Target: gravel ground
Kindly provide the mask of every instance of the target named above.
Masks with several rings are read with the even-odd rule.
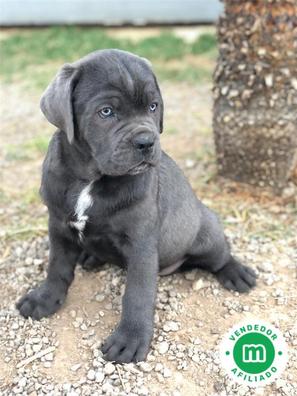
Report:
[[[48,240],[46,235],[11,239],[6,234],[7,223],[3,224],[0,258],[0,286],[2,291],[0,305],[0,395],[151,395],[172,396],[205,395],[209,396],[242,395],[297,395],[297,326],[296,322],[297,304],[296,278],[297,246],[296,236],[292,230],[296,230],[297,220],[291,204],[285,205],[284,201],[265,196],[261,199],[255,195],[248,195],[245,189],[239,191],[235,184],[215,180],[209,184],[204,175],[213,169],[211,158],[199,160],[192,155],[193,147],[212,147],[211,138],[202,131],[210,126],[209,87],[196,88],[185,85],[168,84],[164,88],[168,128],[176,129],[163,138],[163,145],[182,165],[195,188],[206,203],[220,212],[226,224],[226,232],[236,255],[259,272],[258,286],[249,295],[241,295],[224,290],[211,275],[197,270],[172,275],[159,280],[158,298],[155,319],[155,331],[151,351],[146,362],[138,364],[115,365],[102,359],[100,344],[110,333],[119,319],[125,276],[124,270],[108,265],[103,266],[99,272],[86,272],[79,268],[65,304],[59,312],[52,317],[37,322],[21,318],[15,308],[15,300],[44,279],[48,256]],[[273,384],[264,388],[253,389],[232,383],[225,375],[218,357],[218,344],[228,329],[239,321],[252,316],[265,320],[282,329],[289,347],[289,362],[283,376]],[[20,189],[25,185],[31,174],[37,175],[40,159],[22,167],[16,162],[5,162],[4,158],[4,180]],[[1,214],[13,216],[16,209],[14,199],[1,209]],[[20,104],[16,117],[5,113],[6,129],[22,115]],[[6,92],[9,108],[18,97],[11,88]],[[43,122],[38,115],[37,124],[30,118],[32,135]],[[23,114],[34,113],[27,99]],[[15,127],[16,142],[22,131]],[[201,134],[197,134],[196,123],[200,125]],[[13,221],[22,221],[19,213]],[[44,211],[38,202],[38,211]]]
[[[23,242],[16,242],[11,245],[11,253],[1,266],[0,283],[5,292],[1,302],[0,321],[0,341],[2,377],[1,395],[97,395],[188,395],[192,394],[223,395],[281,394],[286,395],[297,395],[296,367],[297,363],[297,328],[295,321],[296,285],[290,289],[286,286],[291,283],[296,252],[287,248],[285,240],[278,242],[286,248],[286,254],[280,254],[278,249],[268,250],[267,240],[259,239],[239,242],[234,234],[227,236],[232,240],[237,252],[244,251],[244,256],[259,272],[259,287],[246,297],[223,290],[212,276],[197,270],[160,279],[155,324],[155,335],[147,362],[138,364],[114,365],[103,360],[99,347],[104,338],[109,334],[119,315],[125,275],[121,269],[106,265],[97,273],[87,273],[78,268],[75,284],[71,289],[67,303],[55,317],[37,322],[21,318],[14,306],[16,299],[44,278],[48,254],[47,236]],[[285,336],[290,349],[290,360],[284,377],[270,387],[254,390],[232,384],[223,374],[218,356],[217,345],[221,337],[232,324],[251,314],[270,321],[285,330]],[[268,254],[275,259],[262,262],[262,257]]]

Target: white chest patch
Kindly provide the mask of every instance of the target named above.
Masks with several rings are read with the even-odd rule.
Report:
[[[93,182],[91,182],[85,187],[83,189],[79,195],[77,202],[75,206],[75,213],[76,221],[71,221],[71,226],[77,229],[78,231],[79,239],[82,240],[83,238],[83,232],[85,227],[88,220],[88,216],[86,215],[85,214],[86,210],[92,206],[93,204],[93,200],[91,194],[90,194]]]

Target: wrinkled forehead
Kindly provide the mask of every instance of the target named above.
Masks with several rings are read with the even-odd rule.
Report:
[[[153,99],[159,92],[154,75],[146,63],[139,58],[125,59],[110,56],[108,57],[100,57],[94,61],[84,65],[79,81],[75,90],[75,98],[77,103],[85,103],[95,97],[105,96],[122,97],[126,100],[138,103],[146,102]]]

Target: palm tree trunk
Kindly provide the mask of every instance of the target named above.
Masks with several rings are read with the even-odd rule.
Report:
[[[262,186],[271,186],[278,191],[284,187],[297,165],[297,0],[225,0],[225,14],[220,18],[218,28],[219,56],[214,76],[214,110],[213,123],[219,173],[232,179]]]

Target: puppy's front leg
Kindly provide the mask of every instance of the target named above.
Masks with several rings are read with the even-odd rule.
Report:
[[[70,237],[66,237],[66,235],[53,226],[49,226],[50,252],[48,271],[47,277],[42,284],[22,297],[16,306],[20,312],[25,318],[30,317],[34,319],[39,320],[43,317],[49,316],[57,311],[65,300],[68,289],[74,278],[74,271],[77,259],[82,249]]]
[[[126,287],[122,302],[122,314],[120,322],[117,328],[102,346],[102,350],[107,360],[115,361],[119,363],[127,363],[133,361],[141,361],[145,359],[149,349],[153,333],[153,325],[155,301],[157,285],[158,263],[158,257],[157,248],[152,246],[148,247],[147,240],[145,245],[140,246],[129,254]]]

